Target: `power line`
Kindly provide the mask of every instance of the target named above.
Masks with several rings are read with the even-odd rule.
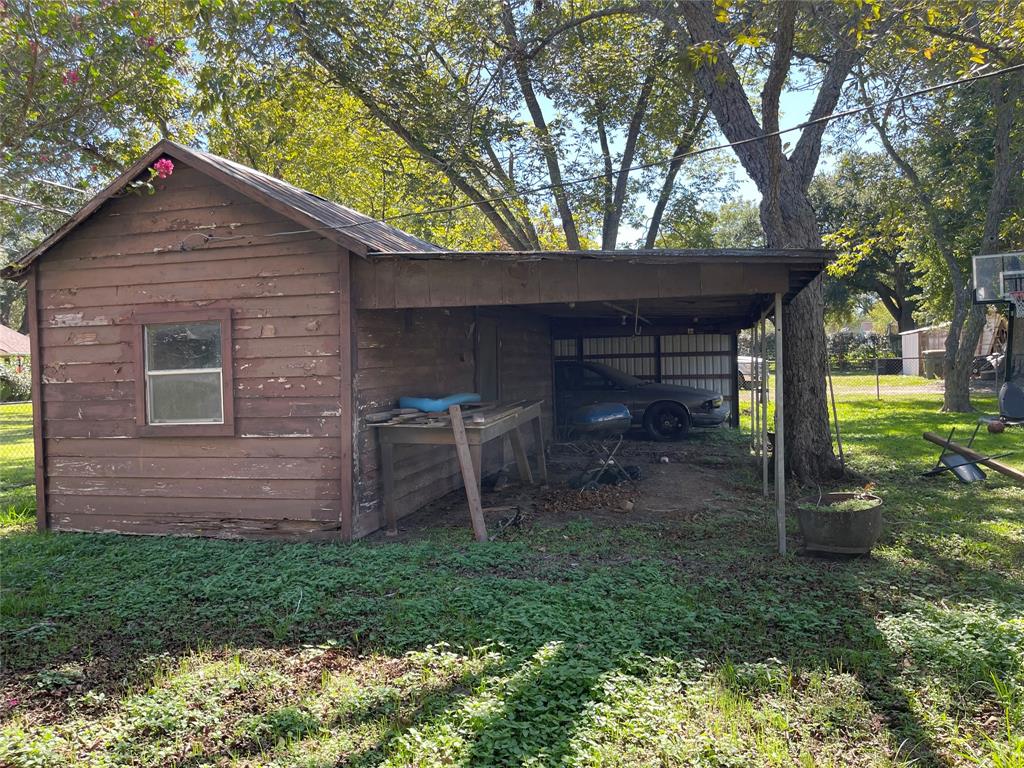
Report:
[[[999,76],[1024,69],[1024,63],[1005,67],[1001,69],[948,81],[890,97],[876,102],[811,119],[793,126],[743,139],[680,153],[661,160],[638,164],[611,172],[613,176],[662,166],[675,161],[762,141],[805,129],[812,126],[837,120],[866,112],[873,109],[942,90]],[[199,233],[205,241],[242,239],[248,237],[274,237],[326,231],[337,231],[353,229],[374,224],[382,224],[414,217],[453,212],[478,206],[482,204],[502,201],[546,191],[578,185],[606,178],[607,173],[595,174],[529,188],[480,199],[427,210],[401,213],[351,224],[310,228],[299,230],[262,234],[221,237]]]
[[[8,201],[14,204],[38,209],[59,212],[68,215],[72,215],[72,212],[64,209],[53,206],[49,206],[41,203],[0,193],[0,200]]]
[[[92,191],[71,186],[60,183],[37,177],[30,177],[30,180],[74,192],[90,197],[94,194]]]

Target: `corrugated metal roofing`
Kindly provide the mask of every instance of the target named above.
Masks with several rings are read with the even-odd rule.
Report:
[[[318,220],[326,227],[344,232],[366,244],[371,251],[423,250],[428,251],[441,251],[437,246],[385,223],[373,219],[355,210],[328,200],[286,182],[220,156],[174,145],[198,161],[211,164],[242,183],[259,190],[292,207]]]
[[[432,252],[442,250],[433,244],[347,207],[330,201],[263,173],[214,154],[188,148],[168,140],[161,140],[133,165],[72,215],[62,226],[36,246],[0,271],[2,277],[16,277],[22,270],[82,223],[106,201],[141,175],[160,157],[166,156],[179,161],[233,188],[256,201],[295,221],[299,228],[316,231],[361,255],[380,252],[403,251]]]

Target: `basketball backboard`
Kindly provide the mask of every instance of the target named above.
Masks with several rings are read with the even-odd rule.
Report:
[[[980,255],[973,257],[973,274],[975,290],[975,303],[985,304],[992,303],[1010,302],[1013,298],[1012,294],[1024,291],[1024,252]]]

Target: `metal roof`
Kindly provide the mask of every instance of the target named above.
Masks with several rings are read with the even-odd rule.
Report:
[[[0,271],[0,275],[11,279],[86,220],[107,200],[145,173],[152,164],[162,157],[169,157],[213,178],[294,221],[301,227],[319,232],[328,238],[361,255],[385,251],[403,251],[432,252],[442,250],[433,244],[344,206],[325,199],[278,179],[217,155],[185,147],[169,140],[162,140],[152,147],[148,152],[77,211],[55,232]]]
[[[28,336],[4,325],[0,324],[0,356],[17,355],[30,355],[30,341]]]
[[[824,249],[715,248],[687,249],[670,248],[660,249],[570,250],[504,251],[463,251],[434,248],[430,250],[404,251],[382,251],[372,255],[377,259],[436,260],[461,260],[484,259],[501,261],[522,262],[549,260],[587,260],[655,264],[667,264],[691,262],[748,263],[761,263],[769,261],[823,266],[831,257],[832,251]]]

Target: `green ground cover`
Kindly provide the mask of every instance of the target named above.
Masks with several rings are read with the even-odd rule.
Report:
[[[984,486],[960,486],[948,478],[919,478],[938,452],[919,433],[974,421],[936,413],[933,398],[845,402],[840,405],[850,463],[872,484],[885,501],[886,533],[871,559],[827,560],[773,554],[772,510],[756,495],[756,469],[742,461],[745,438],[716,431],[693,437],[732,461],[738,489],[700,514],[671,524],[604,527],[576,522],[515,532],[501,541],[475,546],[465,531],[437,530],[423,541],[405,544],[307,545],[34,533],[27,525],[8,527],[0,539],[3,690],[0,702],[0,764],[112,766],[556,765],[565,766],[854,766],[1023,765],[1024,750],[1024,490],[995,475]],[[980,450],[1024,449],[1020,432],[979,438]]]

